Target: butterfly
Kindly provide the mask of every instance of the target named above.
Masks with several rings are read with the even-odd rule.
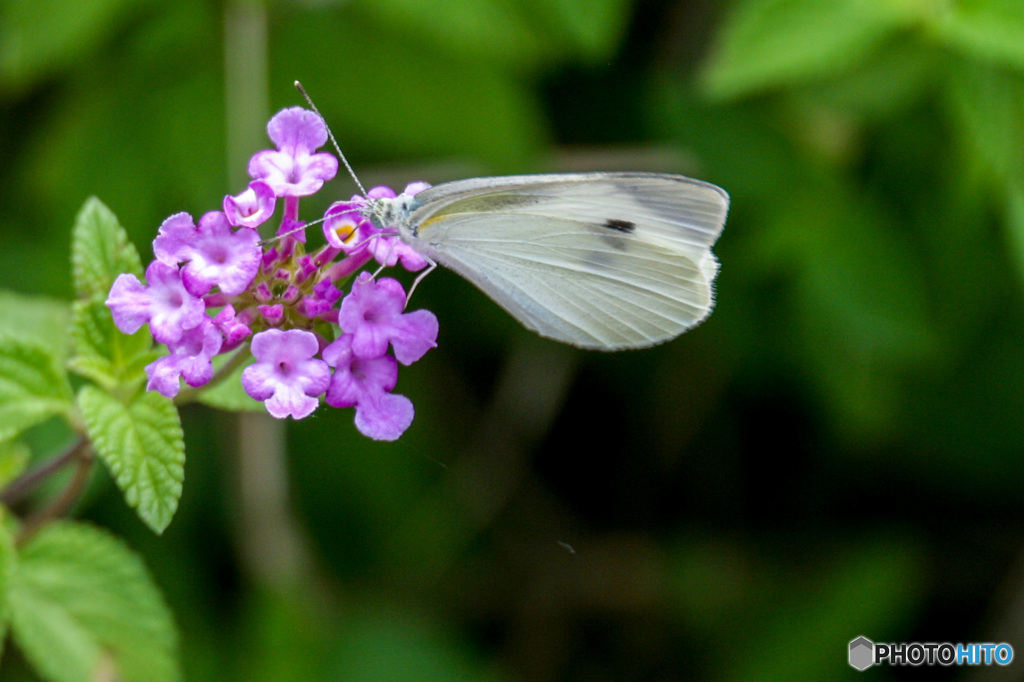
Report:
[[[448,267],[468,279],[524,325],[542,336],[583,348],[608,351],[648,347],[672,339],[706,319],[714,305],[714,281],[720,266],[711,249],[725,225],[730,196],[716,185],[678,175],[632,172],[596,172],[528,175],[466,179],[430,187],[415,194],[369,200],[365,213],[380,228],[396,231],[401,240],[434,263]]]

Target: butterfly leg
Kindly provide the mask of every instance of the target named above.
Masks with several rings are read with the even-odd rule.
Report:
[[[406,306],[407,308],[413,293],[420,282],[437,267],[437,263],[428,257],[424,256],[428,263],[428,268],[418,275],[414,281],[410,289],[406,298]]]
[[[382,260],[381,264],[378,268],[373,274],[373,278],[376,279],[377,277],[383,270],[386,267],[390,257],[394,249],[396,241],[393,238],[384,257]],[[379,234],[373,236],[377,237],[382,236]]]

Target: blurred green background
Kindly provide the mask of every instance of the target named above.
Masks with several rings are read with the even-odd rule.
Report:
[[[661,348],[608,355],[587,353],[535,338],[459,277],[438,271],[417,290],[415,305],[434,310],[441,322],[440,347],[402,374],[397,389],[415,402],[418,418],[399,444],[374,444],[355,432],[351,410],[323,409],[300,423],[186,407],[187,479],[179,513],[162,538],[145,529],[101,471],[78,514],[117,531],[143,554],[177,616],[188,680],[816,680],[856,674],[846,663],[848,641],[1008,642],[1024,653],[1024,346],[1024,4],[1016,0],[380,0],[214,3],[201,0],[1,0],[0,5],[0,287],[68,298],[68,233],[77,208],[94,193],[115,211],[147,259],[158,224],[173,212],[205,213],[244,187],[247,156],[268,145],[263,128],[272,112],[302,103],[291,83],[304,82],[365,184],[560,170],[642,170],[685,173],[719,184],[732,194],[732,212],[716,251],[722,263],[716,311],[700,328]],[[938,679],[1022,679],[1021,661],[1005,669],[934,669]],[[342,175],[302,208],[307,219],[356,188]],[[6,649],[0,677],[32,680],[16,649]],[[59,450],[66,433],[35,433],[37,457]],[[899,679],[908,671],[889,669],[868,674]]]

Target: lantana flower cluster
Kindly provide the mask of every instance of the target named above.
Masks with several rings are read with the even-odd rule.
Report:
[[[438,321],[430,310],[405,311],[406,291],[396,279],[375,277],[361,268],[372,261],[413,271],[424,268],[428,261],[395,237],[370,223],[366,216],[367,199],[396,196],[393,190],[381,186],[330,207],[322,223],[327,245],[307,254],[305,224],[299,218],[299,197],[312,195],[337,174],[338,162],[332,154],[315,151],[328,141],[327,128],[315,112],[293,107],[276,114],[268,124],[268,134],[277,149],[260,151],[249,160],[250,184],[240,195],[225,197],[222,210],[208,212],[196,221],[187,213],[174,214],[163,222],[153,243],[155,259],[146,269],[145,284],[132,274],[122,274],[114,282],[106,302],[120,331],[132,334],[148,323],[154,339],[170,351],[146,367],[147,387],[171,399],[178,394],[181,380],[192,387],[202,387],[214,377],[213,357],[230,352],[250,353],[256,360],[244,369],[241,379],[244,391],[276,417],[306,418],[318,407],[320,398],[333,407],[355,407],[355,424],[362,433],[377,440],[396,440],[412,422],[414,410],[409,398],[394,393],[400,364],[411,365],[437,344]],[[284,204],[275,238],[263,240],[257,229],[273,217],[279,199]],[[415,182],[404,190],[412,195],[429,185]]]

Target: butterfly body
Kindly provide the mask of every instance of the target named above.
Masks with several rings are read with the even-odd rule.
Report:
[[[546,337],[588,349],[611,350],[646,347],[669,340],[699,323],[709,314],[714,304],[713,283],[719,267],[711,248],[724,226],[729,201],[727,193],[713,185],[681,176],[649,173],[577,173],[476,178],[446,183],[392,199],[374,199],[368,208],[376,224],[396,230],[402,240],[426,257],[463,275],[529,328]]]

